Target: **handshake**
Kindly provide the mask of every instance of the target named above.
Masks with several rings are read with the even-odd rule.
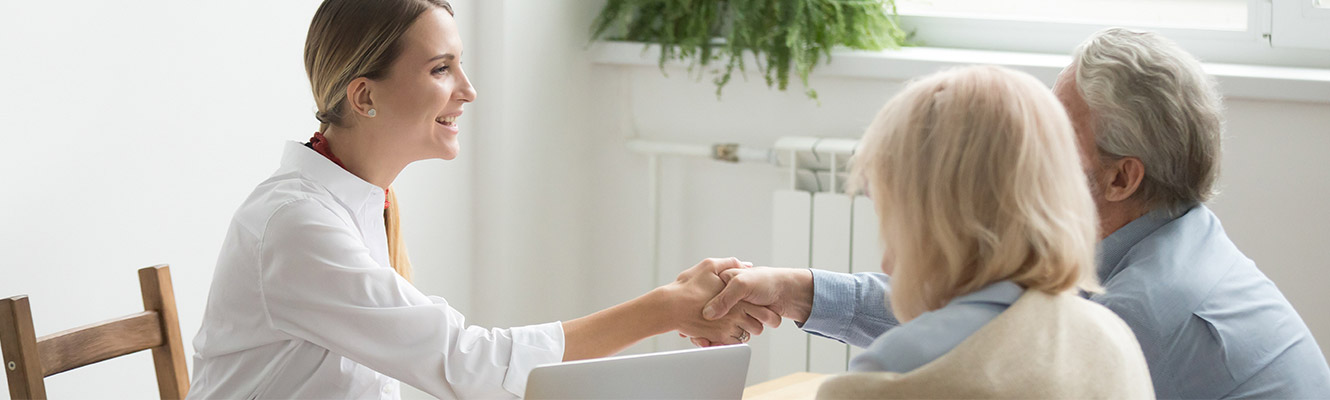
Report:
[[[709,258],[680,273],[675,281],[658,288],[668,299],[670,317],[679,335],[702,347],[743,343],[763,332],[764,327],[778,327],[784,318],[800,322],[806,321],[811,310],[813,295],[812,273],[806,269],[756,267],[733,258]]]

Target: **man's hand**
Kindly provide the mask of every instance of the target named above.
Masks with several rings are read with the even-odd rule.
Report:
[[[676,329],[683,335],[704,340],[709,344],[733,344],[746,342],[750,336],[761,334],[764,324],[773,326],[779,324],[780,316],[767,308],[748,304],[731,307],[711,318],[703,319],[700,312],[703,306],[725,287],[725,283],[721,280],[721,275],[727,271],[746,270],[747,266],[732,257],[727,259],[707,259],[681,273],[675,281],[660,288],[668,299],[667,303]]]
[[[802,322],[807,320],[811,310],[813,295],[812,272],[807,269],[758,267],[754,268],[729,268],[719,271],[719,279],[725,283],[724,289],[707,303],[703,312],[703,317],[710,320],[726,315],[738,304],[745,302],[758,306],[766,307],[783,317]],[[778,323],[768,325],[777,327]]]
[[[813,292],[812,274],[810,270],[804,269],[760,267],[752,268],[744,267],[719,268],[719,277],[726,286],[704,307],[703,316],[709,320],[732,314],[735,309],[748,310],[755,307],[768,309],[782,317],[801,322],[806,321],[811,311]],[[727,343],[713,341],[708,338],[691,335],[685,336],[682,332],[681,336],[688,337],[696,346],[705,347]],[[767,326],[778,327],[780,322],[778,317],[774,324],[763,320]]]

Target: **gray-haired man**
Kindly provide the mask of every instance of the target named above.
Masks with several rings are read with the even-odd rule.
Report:
[[[1068,112],[1077,133],[1082,159],[1100,215],[1101,235],[1097,273],[1107,292],[1090,297],[1117,313],[1133,329],[1146,356],[1157,395],[1162,398],[1322,398],[1330,396],[1330,368],[1304,322],[1272,282],[1230,241],[1216,216],[1202,203],[1210,198],[1218,172],[1222,126],[1222,106],[1214,80],[1203,72],[1197,59],[1157,34],[1114,28],[1096,33],[1075,51],[1073,63],[1061,73],[1053,90]],[[802,324],[805,331],[863,347],[898,323],[883,300],[890,289],[890,277],[877,273],[843,274],[817,270],[757,268],[727,270],[721,275],[729,284],[704,310],[704,315],[721,314],[740,300],[764,306]]]

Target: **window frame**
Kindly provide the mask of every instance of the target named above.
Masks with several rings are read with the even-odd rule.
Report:
[[[1330,39],[1326,39],[1325,49],[1304,46],[1306,40],[1315,41],[1315,34],[1302,27],[1303,24],[1328,30],[1322,37],[1330,38],[1330,8],[1317,8],[1313,0],[1248,0],[1247,30],[1228,30],[1069,22],[1056,21],[900,14],[901,26],[915,34],[914,38],[920,46],[1048,54],[1068,54],[1082,41],[1095,32],[1111,26],[1116,26],[1155,31],[1173,40],[1203,61],[1209,63],[1240,64],[1330,69]],[[1300,6],[1312,9],[1309,18],[1291,11]],[[1327,17],[1319,27],[1313,23]],[[1307,36],[1305,40],[1297,40],[1298,35]],[[1273,25],[1279,25],[1281,29],[1272,31]]]

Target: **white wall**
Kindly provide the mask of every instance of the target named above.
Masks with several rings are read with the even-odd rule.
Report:
[[[573,318],[580,292],[584,236],[580,232],[585,226],[576,208],[592,194],[584,135],[592,110],[586,106],[584,85],[593,79],[587,62],[580,58],[592,9],[555,1],[491,0],[476,2],[479,46],[474,46],[476,66],[470,67],[479,96],[474,108],[482,128],[471,143],[477,161],[473,177],[475,254],[474,258],[475,306],[470,320],[484,326],[508,326],[540,323]]]
[[[159,263],[170,264],[187,356],[193,356],[192,342],[200,323],[213,267],[231,214],[250,191],[277,167],[284,140],[306,140],[318,127],[302,61],[304,37],[318,0],[193,2],[155,0],[127,2],[79,1],[0,2],[0,75],[5,82],[0,104],[0,230],[0,296],[29,294],[38,336],[142,310],[135,269]],[[405,170],[396,184],[407,221],[403,226],[418,270],[417,281],[426,292],[442,295],[464,311],[470,307],[470,155],[464,153],[458,160],[421,162]],[[47,378],[48,394],[53,398],[153,398],[157,394],[150,355],[145,352]],[[0,399],[8,394],[7,384],[0,380]],[[463,14],[469,1],[455,1]]]

